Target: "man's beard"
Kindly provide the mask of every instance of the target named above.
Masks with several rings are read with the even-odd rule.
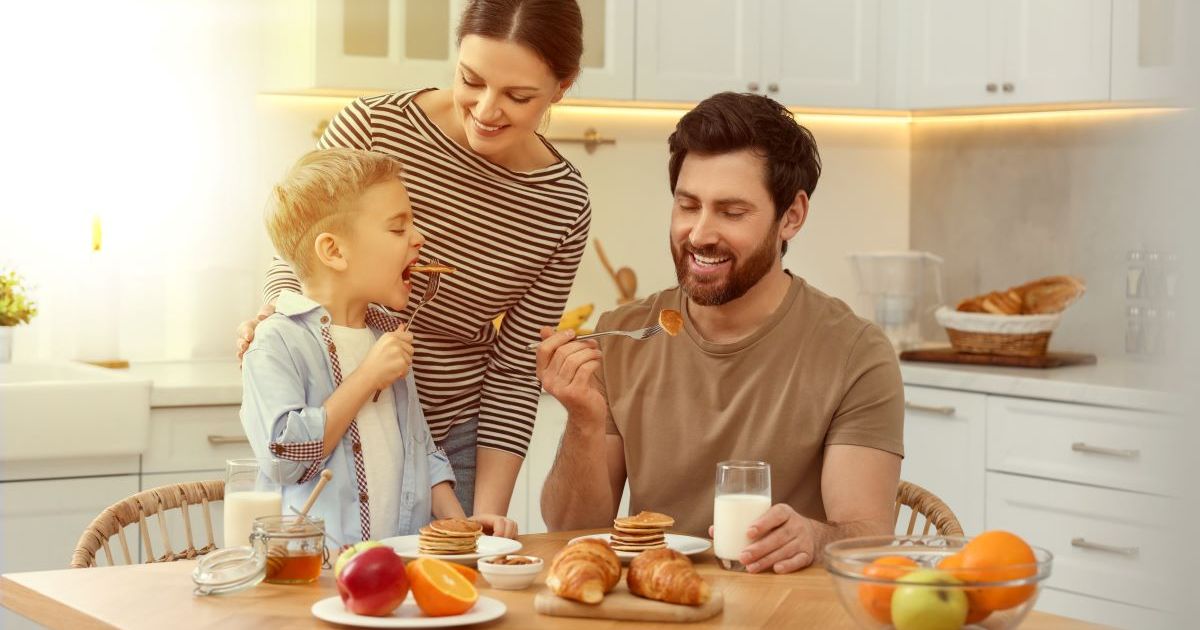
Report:
[[[699,306],[714,306],[726,304],[743,296],[772,269],[775,263],[775,255],[779,248],[777,226],[762,245],[743,260],[733,257],[732,253],[717,248],[695,249],[685,242],[680,248],[671,243],[678,283],[690,300]],[[702,257],[715,259],[730,258],[730,267],[724,280],[700,280],[693,276],[690,269],[690,258],[693,253]]]

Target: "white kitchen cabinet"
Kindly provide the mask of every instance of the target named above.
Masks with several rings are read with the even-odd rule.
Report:
[[[1053,571],[1045,586],[1094,598],[1161,611],[1171,605],[1174,595],[1170,569],[1181,545],[1169,527],[1177,507],[1168,498],[993,472],[989,472],[987,478],[987,529],[1000,529],[1014,532],[1033,545],[1047,549],[1054,555]],[[1069,607],[1051,611],[1076,618],[1087,611]]]
[[[265,90],[288,92],[312,90],[391,90],[451,86],[457,56],[455,31],[465,0],[273,0],[266,13],[264,39],[267,43]]]
[[[986,426],[986,395],[925,387],[905,386],[904,456],[900,478],[921,486],[937,495],[952,509],[967,535],[974,535],[984,531]],[[902,518],[901,526],[908,522]]]
[[[0,482],[0,522],[2,529],[0,548],[0,573],[61,569],[69,567],[72,553],[82,532],[101,511],[113,503],[135,493],[138,488],[138,476],[134,474],[90,478]],[[41,627],[3,608],[0,612],[0,627],[11,629]]]
[[[636,66],[636,96],[638,100],[695,102],[722,91],[759,91],[761,87],[761,39],[762,3],[757,0],[642,0],[637,3]]]
[[[765,0],[762,19],[761,85],[770,97],[789,105],[840,108],[872,108],[878,105],[878,56],[880,7],[879,0]]]
[[[213,406],[164,407],[152,408],[151,413],[150,446],[142,457],[142,474],[171,472],[223,470],[227,459],[254,457],[239,419],[239,405],[218,405]]]
[[[268,52],[264,90],[277,92],[334,91],[388,91],[431,87],[450,88],[457,63],[457,28],[467,0],[275,0],[266,14],[264,36]],[[584,51],[580,76],[567,96],[576,98],[631,100],[634,94],[634,0],[579,0],[584,20]]]
[[[1150,101],[1166,99],[1177,96],[1182,77],[1181,69],[1186,40],[1184,12],[1188,3],[1183,0],[1113,0],[1111,98],[1115,101]]]
[[[879,20],[879,0],[851,0],[833,3],[819,0],[643,0],[638,2],[637,35],[636,96],[638,100],[695,102],[722,91],[763,93],[790,106],[841,107],[874,107],[877,103],[877,55]]]
[[[519,479],[518,486],[524,489],[526,507],[525,522],[519,524],[523,533],[543,533],[548,530],[541,515],[540,504],[541,491],[556,456],[566,424],[567,416],[566,411],[557,400],[548,395],[542,395],[540,402],[534,432],[522,472],[525,478],[523,486]]]
[[[574,86],[567,94],[568,98],[596,99],[633,100],[634,94],[635,0],[578,0],[583,18],[583,40],[584,47],[580,74]]]
[[[1109,100],[1111,0],[912,0],[901,4],[900,18],[909,25],[910,35],[901,42],[909,66],[900,106],[914,109],[1001,106]]]

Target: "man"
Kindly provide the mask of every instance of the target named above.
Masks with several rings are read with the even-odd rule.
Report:
[[[803,227],[821,166],[814,139],[780,104],[761,96],[725,93],[708,98],[681,119],[670,139],[669,180],[674,197],[669,241],[680,285],[603,315],[598,330],[630,330],[654,324],[662,308],[681,311],[685,326],[676,338],[663,334],[642,342],[608,336],[602,345],[545,329],[536,365],[544,388],[564,405],[569,417],[560,450],[542,491],[542,515],[552,530],[607,527],[616,514],[627,474],[631,490],[630,513],[645,509],[673,515],[679,532],[701,536],[711,531],[716,463],[731,459],[764,460],[771,465],[774,505],[748,529],[749,545],[738,560],[750,571],[792,572],[810,565],[828,542],[849,536],[890,533],[902,453],[903,391],[896,355],[882,331],[784,269],[781,261],[788,242]]]

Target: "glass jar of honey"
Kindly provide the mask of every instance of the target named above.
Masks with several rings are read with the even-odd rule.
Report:
[[[326,557],[324,541],[324,523],[322,519],[295,515],[262,516],[255,519],[251,539],[255,552],[265,557],[265,582],[279,584],[301,584],[314,582],[318,579]]]

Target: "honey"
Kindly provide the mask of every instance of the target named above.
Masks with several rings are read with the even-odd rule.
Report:
[[[272,554],[268,556],[266,567],[265,581],[270,583],[283,584],[293,584],[314,582],[319,578],[323,562],[323,554],[319,553],[286,554]]]

